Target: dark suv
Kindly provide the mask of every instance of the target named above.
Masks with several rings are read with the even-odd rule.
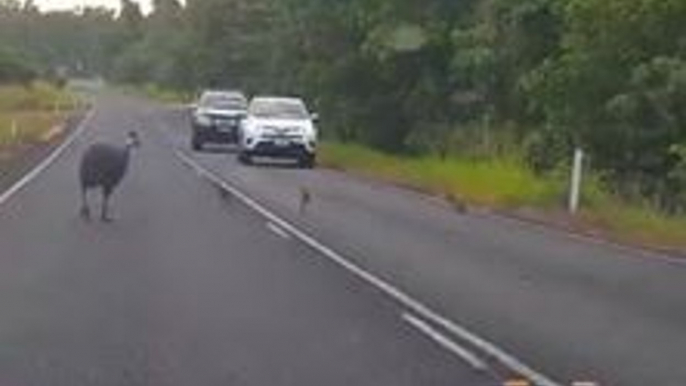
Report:
[[[243,93],[236,91],[204,91],[194,108],[192,116],[192,130],[191,143],[192,149],[197,151],[202,150],[205,143],[233,144],[237,144],[239,140],[239,129],[242,119],[246,117],[247,104],[247,100]]]

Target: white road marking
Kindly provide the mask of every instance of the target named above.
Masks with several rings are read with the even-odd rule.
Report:
[[[48,168],[75,140],[83,132],[94,115],[94,110],[91,110],[87,115],[80,123],[78,127],[54,150],[42,161],[18,181],[0,195],[0,205],[4,204],[8,200],[17,193]]]
[[[480,371],[484,371],[488,369],[487,364],[468,349],[464,348],[435,329],[426,322],[408,313],[403,313],[402,318],[408,323],[442,347],[459,357],[466,362],[473,368]]]
[[[175,152],[183,163],[218,186],[228,191],[235,197],[264,217],[325,256],[334,262],[385,293],[411,310],[459,337],[513,371],[529,379],[537,386],[562,386],[562,384],[552,380],[494,344],[455,322],[451,321],[399,289],[355,264],[325,245],[278,216],[237,188],[231,185],[210,171],[206,169],[177,148]]]
[[[284,230],[271,222],[267,222],[266,227],[270,230],[277,235],[285,239],[291,239],[291,236]]]

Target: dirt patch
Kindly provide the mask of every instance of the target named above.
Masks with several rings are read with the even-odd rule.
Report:
[[[83,112],[75,112],[68,117],[61,125],[55,127],[49,131],[50,135],[46,135],[41,141],[36,141],[7,148],[0,148],[0,192],[7,190],[13,184],[20,179],[54,150],[78,125],[85,115]]]

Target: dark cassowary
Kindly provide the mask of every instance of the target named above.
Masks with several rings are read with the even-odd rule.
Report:
[[[102,194],[101,209],[101,220],[107,222],[111,221],[109,214],[109,200],[112,193],[119,184],[127,172],[130,156],[133,149],[139,147],[139,135],[135,132],[129,132],[125,146],[118,146],[110,144],[98,143],[91,145],[85,152],[82,157],[79,172],[82,204],[81,207],[81,216],[85,219],[90,219],[90,208],[88,202],[88,191],[92,189],[101,189]]]

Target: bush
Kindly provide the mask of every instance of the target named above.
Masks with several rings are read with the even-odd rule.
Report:
[[[18,56],[2,50],[0,50],[0,85],[5,84],[18,84],[27,85],[37,78],[37,72],[27,61],[22,59]]]
[[[49,84],[40,82],[36,82],[26,86],[21,86],[17,85],[0,87],[0,111],[29,111],[44,110],[51,111],[57,106],[64,108],[69,108],[73,107],[74,101],[69,94]]]

